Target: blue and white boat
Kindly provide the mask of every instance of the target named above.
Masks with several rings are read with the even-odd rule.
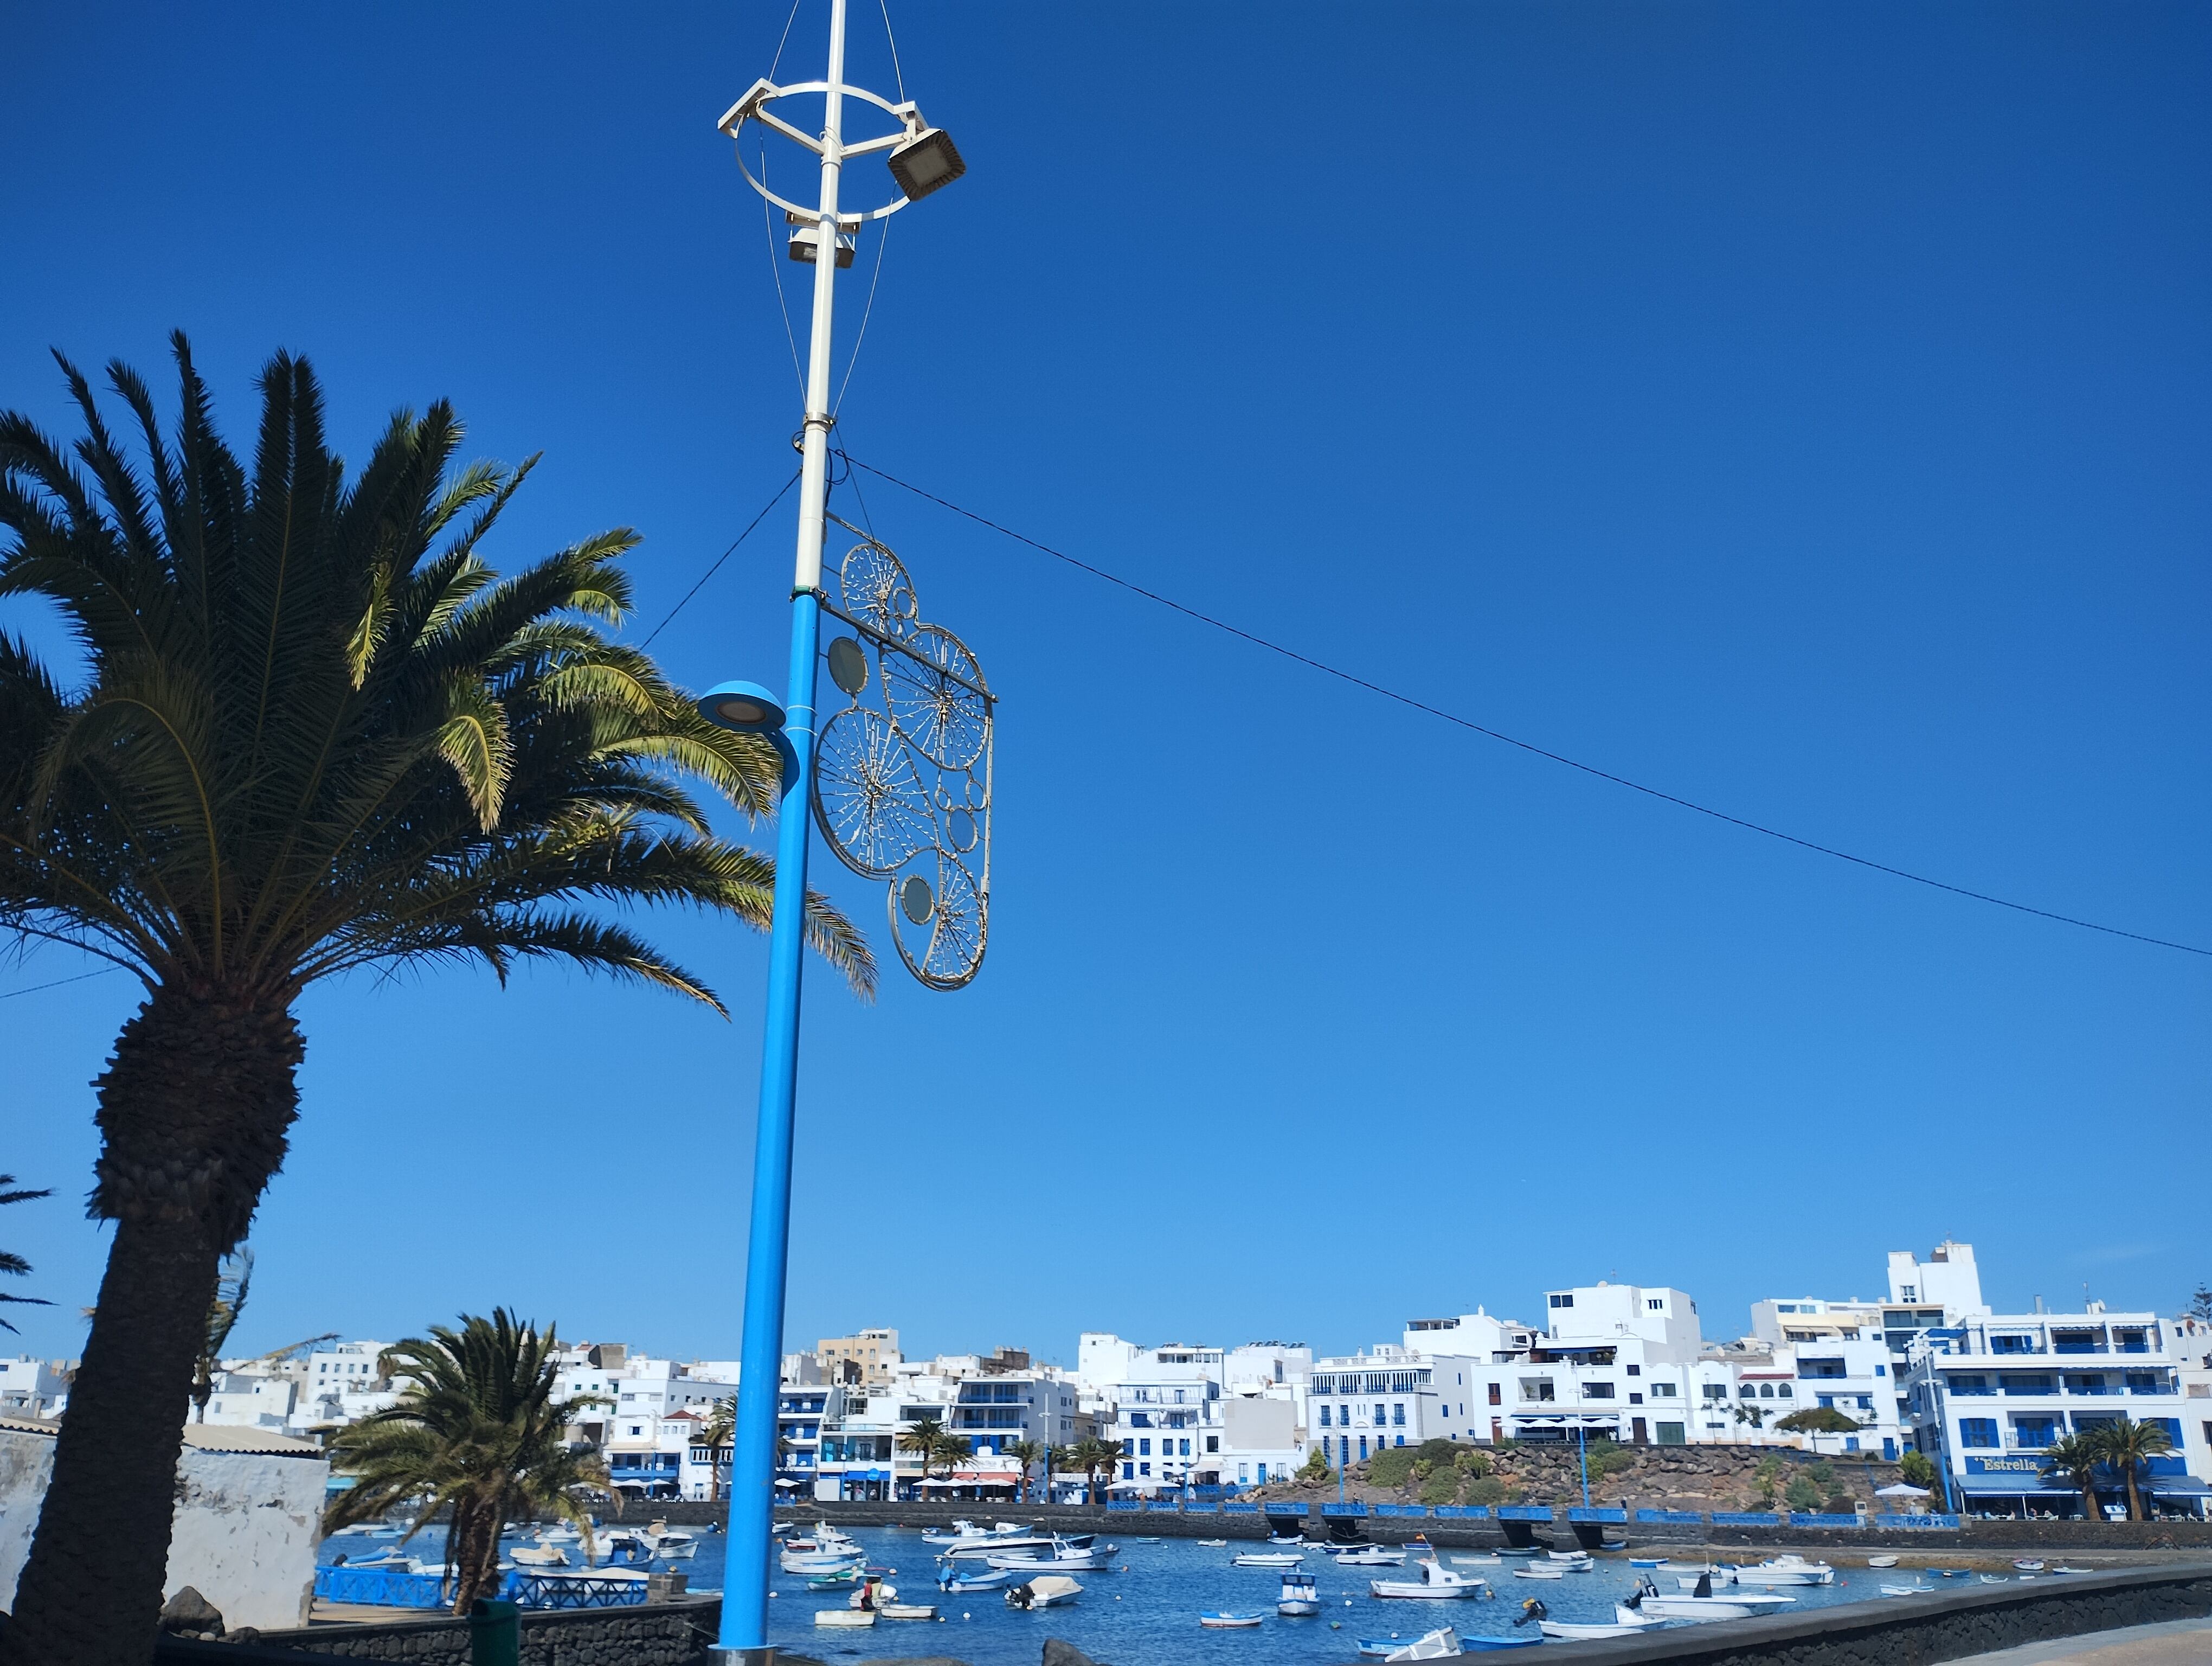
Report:
[[[1293,1572],[1284,1574],[1278,1604],[1278,1614],[1286,1617],[1308,1617],[1319,1614],[1322,1607],[1316,1578],[1309,1574]]]

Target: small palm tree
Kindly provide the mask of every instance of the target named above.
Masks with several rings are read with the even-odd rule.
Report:
[[[926,1478],[939,1462],[945,1434],[942,1423],[936,1419],[925,1419],[917,1421],[896,1437],[897,1450],[920,1457]]]
[[[1042,1444],[1025,1438],[1010,1444],[1003,1449],[1006,1455],[1013,1457],[1021,1467],[1021,1481],[1018,1488],[1018,1497],[1027,1498],[1030,1471],[1047,1453],[1047,1448]]]
[[[936,1462],[949,1473],[973,1454],[972,1439],[946,1432],[939,1436]]]
[[[731,1446],[734,1438],[736,1411],[735,1395],[715,1400],[700,1433],[699,1444],[710,1448]]]
[[[2140,1421],[2124,1415],[2114,1422],[2096,1428],[2089,1434],[2105,1461],[2121,1474],[2125,1482],[2130,1521],[2146,1519],[2138,1477],[2148,1459],[2170,1452],[2173,1446],[2168,1432],[2161,1425]]]
[[[0,1250],[0,1273],[18,1276],[28,1274],[32,1269],[31,1264],[19,1254]],[[51,1189],[0,1190],[0,1206],[43,1199],[52,1195]],[[0,1303],[51,1305],[46,1299],[0,1292]],[[12,1187],[15,1176],[0,1173],[0,1188]],[[15,1334],[17,1328],[4,1319],[0,1319],[0,1328]]]
[[[1101,1480],[1102,1474],[1109,1481],[1121,1456],[1119,1444],[1108,1439],[1093,1438],[1078,1444],[1074,1452],[1074,1460],[1088,1476],[1088,1501],[1094,1508],[1104,1502],[1106,1484]]]
[[[381,1517],[397,1506],[419,1501],[417,1525],[449,1509],[447,1559],[455,1578],[454,1612],[462,1613],[495,1585],[501,1524],[510,1517],[550,1514],[577,1523],[591,1546],[591,1520],[579,1488],[611,1491],[606,1469],[596,1454],[572,1452],[563,1436],[567,1426],[588,1405],[606,1403],[604,1395],[555,1398],[559,1345],[552,1326],[541,1332],[501,1309],[489,1318],[465,1315],[459,1329],[434,1326],[428,1339],[410,1339],[389,1350],[395,1374],[408,1383],[398,1403],[335,1432],[328,1444],[334,1469],[355,1476],[355,1485],[335,1496],[325,1512],[325,1531]]]
[[[1077,1465],[1076,1447],[1071,1444],[1057,1444],[1046,1446],[1043,1457],[1044,1466],[1043,1502],[1052,1502],[1052,1481],[1054,1474],[1072,1472]]]
[[[2045,1480],[2062,1481],[2081,1494],[2086,1520],[2094,1523],[2100,1519],[2096,1491],[2098,1466],[2105,1460],[2102,1449],[2092,1432],[2074,1432],[2057,1440],[2044,1450],[2041,1475]]]
[[[9,1662],[121,1666],[146,1659],[162,1597],[183,1420],[220,1259],[237,1246],[287,1151],[305,1044],[296,1006],[309,985],[351,971],[480,962],[503,981],[518,964],[545,959],[664,987],[720,1010],[708,986],[600,908],[686,904],[766,927],[773,902],[773,861],[714,837],[694,786],[757,818],[777,806],[781,768],[772,743],[709,725],[645,654],[611,637],[630,607],[627,530],[591,537],[501,581],[478,550],[531,466],[455,465],[464,429],[447,404],[394,416],[354,476],[326,444],[320,388],[307,362],[281,352],[263,370],[258,441],[242,461],[217,434],[207,388],[178,336],[181,421],[165,438],[147,384],[120,364],[108,371],[144,449],[136,457],[111,433],[88,380],[63,364],[87,432],[72,447],[18,414],[0,415],[0,596],[40,597],[59,609],[86,668],[68,677],[0,634],[0,938],[63,941],[133,973],[146,991],[99,1081],[94,1215],[115,1223],[106,1269],[3,1646]],[[857,932],[816,897],[805,918],[813,948],[866,990],[873,964]]]
[[[213,1392],[213,1376],[220,1363],[222,1350],[234,1329],[248,1298],[253,1261],[252,1249],[243,1246],[228,1259],[228,1270],[219,1275],[215,1296],[209,1310],[191,1392],[196,1422],[204,1422],[205,1409]]]

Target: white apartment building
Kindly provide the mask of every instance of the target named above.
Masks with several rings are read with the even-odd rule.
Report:
[[[304,1359],[272,1370],[270,1376],[296,1376],[298,1388],[290,1409],[289,1429],[295,1435],[306,1436],[317,1428],[343,1426],[398,1402],[399,1385],[383,1375],[382,1357],[392,1344],[366,1340],[331,1344],[312,1351]]]
[[[201,1421],[208,1425],[259,1428],[282,1432],[292,1428],[302,1385],[296,1376],[260,1371],[219,1371],[212,1375],[212,1391]]]
[[[1106,1437],[1120,1443],[1123,1455],[1121,1480],[1114,1485],[1123,1491],[1148,1494],[1197,1484],[1195,1470],[1206,1456],[1206,1439],[1215,1440],[1217,1457],[1223,1425],[1220,1408],[1225,1367],[1224,1350],[1197,1345],[1170,1343],[1142,1350],[1122,1367],[1121,1378],[1104,1389],[1109,1409]]]
[[[2066,1481],[2042,1477],[2043,1451],[2066,1434],[2084,1432],[2124,1417],[2163,1426],[2173,1444],[2173,1456],[2151,1460],[2141,1487],[2160,1511],[2203,1515],[2211,1492],[2203,1467],[2191,1474],[2190,1436],[2192,1409],[2184,1373],[2194,1371],[2187,1355],[2174,1349],[2167,1323],[2151,1312],[2112,1313],[2093,1302],[2080,1314],[1978,1315],[1963,1324],[1922,1330],[1912,1342],[1906,1391],[1917,1448],[1937,1459],[1953,1507],[1975,1514],[2079,1513],[2079,1499]]]
[[[58,1418],[64,1408],[76,1361],[40,1359],[26,1355],[0,1360],[0,1413],[49,1420]]]

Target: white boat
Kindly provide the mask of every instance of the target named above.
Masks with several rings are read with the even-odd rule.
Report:
[[[1272,1544],[1283,1545],[1303,1545],[1306,1542],[1302,1535],[1296,1534],[1285,1535],[1271,1532],[1267,1541]]]
[[[1810,1561],[1796,1554],[1783,1554],[1759,1564],[1738,1566],[1734,1571],[1735,1582],[1741,1586],[1826,1585],[1834,1583],[1835,1569],[1829,1564]]]
[[[943,1544],[937,1553],[940,1560],[982,1560],[1002,1554],[1043,1553],[1057,1543],[1073,1544],[1087,1549],[1095,1541],[1096,1535],[1055,1535],[1022,1534],[1017,1535],[975,1535],[963,1540]]]
[[[526,1567],[566,1566],[568,1560],[559,1546],[545,1544],[542,1541],[533,1546],[515,1546],[507,1553],[513,1563]]]
[[[1259,1612],[1243,1613],[1225,1611],[1201,1612],[1198,1620],[1201,1627],[1218,1629],[1256,1628],[1263,1623],[1264,1615]]]
[[[580,1541],[582,1536],[580,1530],[568,1523],[561,1523],[544,1530],[538,1536],[543,1541],[551,1543],[572,1543]]]
[[[1228,1541],[1224,1539],[1200,1539],[1195,1541],[1200,1547],[1225,1547]]]
[[[664,1560],[687,1559],[696,1556],[699,1541],[695,1535],[678,1529],[671,1529],[665,1520],[654,1520],[639,1535],[645,1542],[651,1555]]]
[[[1317,1615],[1321,1610],[1321,1602],[1315,1578],[1301,1572],[1283,1575],[1277,1611],[1281,1616],[1301,1617]]]
[[[1645,1615],[1619,1603],[1615,1605],[1615,1620],[1610,1623],[1581,1623],[1542,1620],[1538,1624],[1542,1635],[1564,1640],[1584,1640],[1642,1634],[1663,1624],[1658,1617]]]
[[[998,1588],[1006,1584],[1015,1577],[1011,1572],[1004,1569],[994,1569],[988,1572],[964,1572],[948,1567],[940,1574],[938,1583],[940,1589],[951,1594]]]
[[[1340,1566],[1396,1566],[1404,1565],[1407,1557],[1402,1550],[1394,1550],[1385,1547],[1370,1545],[1330,1552],[1336,1565]]]
[[[1462,1575],[1442,1566],[1433,1557],[1416,1564],[1421,1577],[1417,1580],[1372,1580],[1370,1584],[1370,1595],[1377,1598],[1452,1600],[1476,1597],[1486,1588],[1486,1581],[1478,1577]]]
[[[1936,1587],[1922,1584],[1905,1585],[1885,1583],[1880,1585],[1881,1594],[1886,1596],[1901,1596],[1917,1594],[1932,1593]]]
[[[1073,1602],[1084,1590],[1073,1578],[1047,1574],[1010,1587],[1006,1593],[1006,1602],[1009,1608],[1026,1610],[1060,1605]]]
[[[779,1560],[782,1572],[808,1575],[840,1573],[859,1566],[865,1562],[865,1554],[856,1551],[853,1553],[785,1553]]]
[[[872,1627],[879,1616],[873,1609],[825,1608],[816,1612],[813,1617],[814,1626],[823,1628],[851,1628]]]
[[[1898,1554],[1873,1555],[1868,1559],[1867,1566],[1878,1569],[1893,1568],[1899,1566],[1900,1559]]]
[[[1470,1553],[1452,1554],[1451,1560],[1455,1565],[1490,1566],[1502,1566],[1504,1558],[1497,1554]]]
[[[1444,1627],[1427,1633],[1413,1642],[1383,1657],[1385,1662],[1415,1662],[1426,1660],[1460,1657],[1463,1651],[1456,1631],[1450,1627]]]
[[[1288,1553],[1255,1553],[1240,1554],[1232,1559],[1232,1566],[1282,1569],[1299,1566],[1302,1561],[1302,1556]]]
[[[2012,1565],[2016,1570],[2027,1572],[2034,1572],[2042,1571],[2045,1565],[2041,1559],[2016,1559]]]
[[[1548,1560],[1555,1562],[1570,1563],[1590,1563],[1593,1559],[1589,1552],[1579,1549],[1566,1551],[1554,1549],[1547,1552]]]
[[[1514,1570],[1513,1577],[1517,1578],[1551,1581],[1565,1580],[1565,1571],[1557,1566],[1547,1564],[1534,1564]]]
[[[1086,1571],[1105,1571],[1110,1567],[1111,1547],[1098,1547],[1095,1543],[1079,1546],[1069,1541],[1055,1539],[1042,1552],[1017,1551],[987,1554],[982,1560],[992,1567],[1023,1573],[1060,1573]]]
[[[949,1534],[939,1529],[924,1529],[923,1541],[936,1546],[971,1545],[985,1541],[1004,1541],[1008,1539],[1035,1536],[1035,1527],[1000,1521],[988,1529],[966,1519],[956,1519]]]
[[[2083,1574],[2092,1572],[2092,1570],[2071,1566],[2063,1563],[2048,1570],[2053,1575]]]
[[[1754,1609],[1747,1603],[1717,1597],[1661,1594],[1645,1596],[1642,1606],[1644,1614],[1657,1618],[1696,1620],[1734,1620],[1750,1617]]]

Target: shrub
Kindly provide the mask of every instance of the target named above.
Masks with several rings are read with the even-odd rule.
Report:
[[[1311,1481],[1325,1481],[1329,1474],[1331,1467],[1328,1454],[1322,1447],[1317,1444],[1310,1450],[1309,1456],[1300,1472],[1301,1478]]]
[[[1425,1441],[1416,1450],[1419,1459],[1431,1467],[1452,1462],[1460,1449],[1453,1441],[1438,1438]]]
[[[1481,1505],[1494,1505],[1506,1501],[1509,1493],[1504,1484],[1494,1476],[1485,1474],[1475,1476],[1468,1482],[1463,1497],[1467,1504]]]
[[[1386,1447],[1376,1451],[1370,1461],[1367,1478],[1375,1486],[1394,1489],[1402,1487],[1411,1477],[1415,1459],[1415,1449],[1399,1447]]]
[[[1463,1448],[1455,1452],[1453,1458],[1454,1467],[1463,1475],[1478,1478],[1490,1475],[1492,1468],[1489,1455],[1477,1449]]]
[[[1820,1505],[1822,1495],[1819,1488],[1808,1478],[1799,1475],[1790,1481],[1783,1495],[1784,1501],[1794,1511],[1808,1511],[1817,1510]]]
[[[1837,1477],[1832,1466],[1825,1460],[1811,1464],[1805,1473],[1815,1484],[1824,1488],[1831,1488],[1836,1484]]]
[[[1909,1485],[1935,1491],[1939,1487],[1941,1477],[1935,1463],[1923,1453],[1916,1450],[1905,1453],[1899,1465],[1901,1479]]]
[[[1451,1505],[1456,1501],[1461,1483],[1457,1471],[1450,1467],[1435,1469],[1425,1480],[1419,1493],[1419,1502],[1425,1505]]]

